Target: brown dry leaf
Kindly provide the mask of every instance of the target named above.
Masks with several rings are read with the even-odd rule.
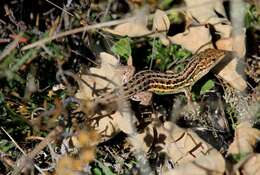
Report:
[[[82,79],[90,85],[88,86],[82,81],[79,85],[80,89],[75,96],[80,99],[82,99],[82,103],[86,102],[86,104],[82,104],[83,108],[82,111],[88,111],[89,109],[83,109],[85,108],[91,108],[91,106],[87,103],[96,96],[92,94],[94,90],[89,87],[95,87],[95,89],[102,89],[106,88],[111,91],[122,84],[123,80],[121,76],[127,67],[121,68],[119,67],[117,59],[113,56],[107,53],[100,53],[101,63],[101,68],[90,68],[90,73],[99,75],[104,77],[114,82],[112,83],[108,81],[95,76],[86,75],[82,75]],[[122,116],[118,111],[110,115],[100,116],[96,114],[89,119],[90,124],[99,134],[101,138],[101,142],[108,140],[120,131],[119,122],[120,122],[124,121]],[[101,114],[105,111],[100,111]],[[127,126],[127,122],[126,123]]]
[[[171,37],[163,38],[161,38],[161,39],[164,44],[168,43],[169,45],[169,40],[173,43],[181,45],[185,48],[189,50],[194,53],[202,46],[206,44],[211,42],[211,36],[209,32],[209,29],[204,26],[200,26],[198,27],[190,27],[188,31],[183,33],[180,33]],[[211,47],[209,44],[207,47],[204,47],[205,49]]]
[[[243,58],[246,52],[245,39],[245,32],[237,36],[231,36],[231,29],[227,29],[229,28],[226,26],[221,25],[221,27],[218,23],[218,31],[220,31],[221,35],[226,36],[228,37],[223,37],[223,39],[217,41],[216,44],[219,49],[234,51],[235,51],[237,55],[241,58]],[[229,35],[229,36],[226,35],[230,34]]]
[[[167,150],[168,154],[173,160],[179,164],[182,164],[193,160],[206,155],[209,150],[213,149],[211,145],[208,144],[196,134],[196,133],[189,129],[184,129],[177,126],[172,123],[168,122],[167,121],[164,125],[165,128],[168,132],[169,138],[171,138],[168,142],[167,146],[164,148]]]
[[[247,159],[246,160],[242,160],[243,162],[242,161],[242,166],[238,167],[238,169],[235,173],[238,175],[255,175],[260,174],[260,154],[254,154],[256,153],[249,155]],[[240,163],[241,162],[237,163],[239,165]]]
[[[235,58],[233,58],[233,60],[228,63],[218,74],[218,75],[231,85],[234,88],[240,91],[243,91],[247,88],[247,84],[243,77],[243,74],[236,71],[238,70],[237,67],[242,63],[239,63],[239,59]],[[243,70],[239,71],[241,72]]]
[[[214,149],[212,150],[210,150],[207,155],[204,156],[182,165],[170,171],[164,173],[164,174],[169,175],[224,175],[225,169],[225,161],[221,154],[217,151]]]
[[[98,144],[99,136],[97,132],[93,130],[91,131],[80,130],[80,132],[79,130],[77,136],[73,136],[72,138],[74,145],[78,148],[80,148],[88,146],[94,146]]]
[[[233,51],[241,58],[243,58],[245,53],[245,34],[240,34],[242,35],[231,38],[231,29],[229,25],[218,24],[215,26],[217,31],[219,31],[221,35],[225,39],[222,39],[216,42],[216,44],[219,49]],[[233,58],[233,60],[228,63],[218,74],[218,75],[231,85],[234,88],[240,91],[244,91],[245,90],[247,86],[246,82],[243,77],[244,77],[243,73],[244,75],[243,63],[240,63],[238,58]]]
[[[203,140],[195,133],[191,130],[187,129],[183,129],[179,127],[173,123],[169,122],[162,123],[153,122],[147,126],[144,132],[135,136],[136,137],[128,139],[136,139],[142,142],[142,150],[147,151],[149,150],[151,146],[154,146],[156,149],[166,153],[173,161],[179,165],[192,161],[200,157],[207,155],[208,151],[214,149],[208,144]],[[157,134],[154,136],[154,128]],[[136,145],[133,145],[134,150]],[[129,143],[135,143],[134,141]]]
[[[56,174],[59,175],[65,175],[63,174],[70,175],[75,175],[75,172],[79,172],[83,170],[84,168],[84,163],[80,160],[75,159],[68,156],[62,156],[59,160],[57,164],[55,170],[56,168]]]
[[[82,151],[81,149],[80,155],[80,159],[83,163],[87,164],[95,160],[96,156],[96,148],[94,147],[90,147],[86,148],[85,147]]]
[[[241,63],[241,59],[234,57],[218,74],[218,75],[231,85],[234,88],[240,91],[244,91],[245,90],[247,86],[246,82],[243,77],[244,77],[244,74],[243,63]],[[243,35],[241,35],[234,38],[229,37],[229,38],[222,39],[216,42],[216,44],[219,49],[226,50],[235,51],[235,52],[238,56],[242,58],[244,56],[245,52],[245,44],[244,39],[245,41],[245,36]],[[235,45],[240,45],[240,47],[236,47],[236,50],[234,50],[233,45],[233,43],[238,43]],[[227,33],[231,33],[229,32],[227,31]],[[220,28],[219,28],[220,30],[222,29]]]
[[[228,154],[237,154],[252,153],[260,136],[260,130],[254,128],[253,129],[249,123],[243,122],[238,125],[235,131],[235,135],[233,143],[232,142],[230,146],[229,145]]]
[[[93,128],[99,133],[100,139],[99,141],[102,142],[106,141],[110,139],[118,133],[120,132],[119,121],[122,121],[123,116],[122,116],[118,111],[111,115],[107,115],[103,117],[101,117],[98,115],[93,116],[93,119],[92,119],[90,124],[92,128]]]
[[[147,19],[143,20],[144,16],[137,18],[133,20],[132,21],[117,25],[114,29],[109,29],[107,28],[102,30],[117,35],[124,36],[135,37],[147,35],[152,33],[152,31],[165,31],[159,35],[160,34],[151,35],[154,36],[158,36],[163,35],[165,36],[170,26],[170,20],[169,20],[167,15],[164,11],[158,10],[155,11],[153,22],[153,28],[151,32],[147,27]]]
[[[110,33],[121,36],[125,36],[134,37],[142,36],[150,34],[151,32],[152,31],[148,30],[146,21],[142,20],[141,20],[136,19],[129,22],[117,25],[114,29],[107,29],[109,28],[103,29],[103,30]]]
[[[198,26],[187,28],[189,29],[182,33],[180,33],[171,37],[163,38],[161,38],[162,42],[167,45],[171,43],[175,43],[180,45],[194,53],[198,51],[198,49],[202,47],[203,45],[203,49],[210,48],[214,47],[211,43],[211,36],[208,27],[201,25],[203,26]],[[232,27],[228,24],[225,23],[228,22],[224,19],[218,18],[212,18],[206,22],[213,24],[216,30],[221,36],[223,38],[230,37]],[[228,50],[230,49],[223,48],[219,48],[224,50]]]
[[[117,69],[118,65],[118,60],[113,56],[107,53],[103,52],[100,54],[101,62],[101,67],[99,68],[90,68],[90,73],[96,74],[105,77],[110,80],[112,81],[119,86],[121,81],[119,76],[115,76],[118,75]],[[92,87],[95,87],[95,89],[103,89],[105,88],[112,89],[116,88],[114,84],[110,83],[106,80],[93,76],[85,75],[83,75],[80,77]],[[89,99],[89,100],[94,98],[93,94],[93,90],[82,81],[79,85],[80,89],[75,96],[80,99]]]
[[[154,15],[153,24],[153,31],[166,31],[164,32],[168,31],[168,30],[170,27],[170,21],[167,15],[164,11],[160,10],[157,9]]]
[[[216,11],[224,16],[226,16],[224,8],[221,1],[202,0],[185,0],[186,6],[187,4],[188,12],[200,23],[205,23],[210,19],[216,17],[218,17],[215,11]]]
[[[151,34],[150,37],[155,37],[160,38],[163,43],[163,44],[168,45],[170,40],[166,39],[167,31],[169,30],[170,26],[170,21],[167,15],[164,11],[158,10],[156,10],[153,21],[153,26],[152,31],[155,32],[152,36]],[[160,33],[157,33],[158,32]]]

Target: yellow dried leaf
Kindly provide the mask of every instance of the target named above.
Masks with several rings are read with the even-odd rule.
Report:
[[[198,50],[201,46],[211,42],[211,36],[209,32],[209,29],[204,26],[199,26],[201,27],[192,27],[185,33],[180,33],[171,37],[170,37],[163,39],[163,42],[166,43],[168,39],[169,40],[173,43],[181,45],[185,48],[189,50],[194,53]],[[205,49],[211,47],[209,44],[207,47],[204,47]]]
[[[260,136],[260,130],[253,128],[247,123],[245,122],[241,122],[237,127],[235,131],[235,136],[234,140],[229,147],[228,152],[228,154],[237,154],[252,153]]]
[[[241,160],[244,161],[241,167],[239,167],[239,168],[235,173],[238,175],[243,175],[239,172],[242,172],[243,174],[250,175],[255,175],[260,174],[260,154],[254,154],[256,153],[249,155],[247,159],[248,160]],[[241,165],[241,163],[239,162],[236,164]]]
[[[204,156],[182,165],[170,171],[164,173],[164,174],[169,175],[224,175],[225,171],[225,161],[221,154],[217,151],[213,149],[214,150],[210,150],[207,155]]]
[[[146,23],[141,22],[138,20],[133,20],[133,21],[121,24],[120,24],[113,29],[107,29],[109,28],[103,29],[103,30],[110,33],[117,35],[124,36],[134,37],[143,36],[148,34],[152,32],[147,28]]]
[[[153,31],[163,31],[167,32],[170,27],[170,21],[167,15],[164,11],[160,10],[157,9],[154,15],[153,24]]]
[[[195,133],[191,130],[187,129],[183,129],[174,124],[175,123],[167,122],[158,124],[157,122],[153,122],[147,126],[144,132],[135,136],[136,137],[130,138],[130,142],[137,145],[133,145],[134,149],[140,145],[143,151],[148,151],[152,145],[153,146],[162,151],[166,153],[169,158],[179,165],[189,162],[201,157],[205,156],[209,150],[215,150],[208,143],[203,140]],[[160,140],[160,143],[154,143],[155,140]],[[156,129],[156,135],[154,135],[154,129]],[[137,141],[141,142],[138,144]]]
[[[201,0],[185,0],[188,10],[188,12],[190,12],[194,19],[195,18],[200,23],[204,23],[208,22],[209,19],[216,17],[218,17],[216,11],[224,16],[226,16],[225,11],[223,5],[221,1],[217,1]]]

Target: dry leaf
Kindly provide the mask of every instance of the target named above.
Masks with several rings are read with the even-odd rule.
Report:
[[[114,136],[120,132],[120,129],[118,125],[118,121],[122,118],[122,116],[119,112],[115,112],[115,113],[111,115],[107,115],[103,117],[98,116],[100,115],[95,115],[91,121],[90,126],[95,129],[100,136],[100,140],[98,141],[102,142],[106,141],[110,139]]]
[[[56,166],[56,174],[59,175],[64,175],[64,174],[69,175],[73,175],[76,173],[74,172],[79,172],[83,170],[84,168],[84,162],[83,162],[80,160],[75,159],[68,156],[61,156]]]
[[[226,50],[234,51],[239,57],[243,58],[245,53],[245,34],[241,34],[241,35],[234,38],[231,37],[231,26],[227,25],[219,24],[216,25],[216,30],[220,32],[220,34],[225,38],[216,42],[216,44],[219,49]],[[231,86],[240,91],[244,91],[245,90],[247,86],[246,82],[243,77],[244,77],[244,68],[239,67],[243,67],[243,63],[238,62],[243,59],[233,58],[233,60],[228,63],[218,74],[218,75],[231,85]],[[233,47],[235,46],[236,48]]]
[[[83,107],[82,110],[87,112],[92,109],[87,109],[93,107],[88,104],[89,100],[95,98],[93,95],[93,91],[90,87],[97,89],[102,89],[106,88],[111,91],[117,87],[124,83],[123,80],[122,73],[129,67],[119,68],[117,59],[113,56],[104,52],[100,54],[101,62],[101,68],[90,68],[90,73],[105,77],[113,82],[113,83],[95,76],[86,75],[82,75],[82,79],[90,85],[88,87],[83,81],[79,83],[80,89],[75,96],[80,99],[82,99],[81,103]],[[121,127],[124,118],[118,111],[110,115],[100,116],[96,114],[89,119],[90,126],[96,130],[100,134],[101,138],[101,142],[109,139],[120,131],[119,122]],[[100,111],[98,112],[102,113],[105,111]]]
[[[170,20],[169,20],[167,15],[164,11],[158,10],[155,11],[153,22],[153,28],[151,32],[147,27],[147,20],[141,20],[137,18],[136,19],[129,22],[117,25],[114,29],[107,29],[109,28],[103,29],[103,30],[110,33],[122,36],[136,37],[141,36],[147,35],[152,33],[152,31],[164,31],[164,34],[162,35],[166,35],[166,33],[168,30],[170,26]],[[151,36],[157,36],[161,36],[158,34],[156,34]]]
[[[238,169],[235,173],[238,175],[255,175],[260,174],[260,154],[251,154],[251,156],[250,154],[246,160],[241,160],[243,161],[242,164],[243,163],[241,167],[238,167]],[[237,165],[241,164],[240,162],[236,164],[239,164]]]
[[[124,36],[135,37],[147,35],[151,33],[150,29],[149,31],[146,23],[143,23],[143,21],[136,20],[132,20],[132,21],[126,23],[120,24],[113,29],[107,29],[109,28],[103,29],[103,30],[110,33],[117,35]]]
[[[245,90],[247,86],[246,82],[243,78],[242,73],[237,73],[239,62],[237,58],[235,58],[227,64],[218,74],[218,75],[231,85],[234,88],[240,91],[244,91]],[[240,72],[243,71],[242,69]]]
[[[256,129],[251,127],[249,123],[247,123],[243,122],[238,125],[235,131],[235,135],[233,143],[229,146],[228,153],[229,154],[237,154],[252,153],[260,136],[260,130]]]
[[[224,175],[225,169],[225,161],[221,154],[217,151],[213,149],[214,150],[210,150],[207,155],[204,156],[182,165],[170,171],[164,173],[164,174],[169,175]]]
[[[245,41],[245,31],[244,33],[237,36],[232,37],[230,31],[229,30],[226,26],[224,30],[224,26],[221,26],[221,28],[218,24],[218,31],[220,31],[223,36],[228,36],[224,38],[217,41],[216,44],[218,48],[224,50],[228,50],[236,52],[237,55],[241,58],[243,58],[245,55],[246,50]],[[229,36],[226,35],[230,34]]]
[[[182,164],[193,160],[206,155],[209,150],[214,149],[202,139],[193,131],[189,129],[184,129],[177,126],[172,123],[168,122],[167,121],[164,125],[165,128],[168,132],[168,137],[171,138],[165,148],[167,150],[168,154],[173,160],[179,164]]]
[[[161,152],[166,153],[173,162],[179,165],[183,164],[187,162],[192,161],[200,157],[204,157],[210,149],[215,149],[203,140],[195,133],[191,130],[187,129],[183,129],[174,124],[170,122],[166,122],[162,124],[161,123],[153,122],[147,126],[144,132],[135,136],[134,138],[128,138],[134,140],[131,143],[136,139],[142,142],[142,150],[149,151],[151,145]],[[154,134],[154,130],[156,130],[156,135]],[[135,145],[132,146],[135,148]]]
[[[163,43],[167,43],[169,39],[172,43],[173,43],[181,45],[185,48],[189,50],[194,53],[202,46],[206,44],[211,42],[211,36],[209,32],[209,29],[204,26],[201,26],[197,27],[190,27],[188,31],[184,33],[180,33],[171,37],[164,38],[162,41]],[[211,47],[210,45],[206,47],[208,48]],[[207,48],[205,47],[204,47],[205,49]]]
[[[225,13],[225,11],[221,1],[202,0],[185,0],[188,10],[195,19],[201,23],[207,23],[209,19],[216,17],[218,17],[215,11],[216,11],[224,16],[226,16]]]
[[[212,24],[217,32],[221,37],[222,38],[229,38],[231,36],[232,28],[231,23],[225,19],[217,17],[215,17],[210,19],[209,19],[207,23]],[[227,50],[229,50],[228,48]]]
[[[232,37],[233,41],[233,48],[232,46],[233,51],[235,51],[241,59],[242,58],[245,56],[246,52],[245,38],[246,36],[245,31],[244,29],[243,33],[239,34],[241,35],[234,36]]]
[[[119,126],[120,130],[129,135],[133,135],[131,134],[135,133],[135,128],[134,124],[135,124],[137,120],[135,116],[132,112],[129,106],[129,102],[125,101],[120,102],[122,103],[122,108],[119,108],[120,113],[122,117],[118,118],[117,122],[118,124],[118,128]]]
[[[167,32],[170,27],[170,21],[167,15],[164,11],[160,10],[156,10],[156,11],[154,15],[153,24],[153,31],[163,31]]]
[[[99,75],[105,77],[110,80],[112,81],[119,86],[121,81],[120,76],[116,76],[118,75],[118,60],[113,56],[107,53],[103,52],[100,54],[101,62],[101,67],[99,68],[90,68],[90,73]],[[116,88],[114,84],[110,83],[106,80],[93,76],[86,75],[82,75],[81,77],[89,86],[86,85],[83,81],[79,84],[80,88],[78,92],[75,96],[80,99],[93,99],[93,91],[94,90],[89,87],[92,87],[96,89],[103,89],[105,88],[112,89]]]

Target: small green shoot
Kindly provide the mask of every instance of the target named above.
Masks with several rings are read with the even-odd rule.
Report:
[[[15,145],[10,141],[3,139],[1,140],[0,141],[0,151],[6,153],[11,149],[15,147]]]
[[[96,175],[102,175],[102,172],[100,168],[96,167],[94,168],[93,169],[93,174]]]
[[[260,24],[260,17],[259,12],[260,8],[259,10],[260,7],[258,7],[254,5],[248,5],[246,9],[246,11],[244,19],[246,28],[258,26],[259,28]]]
[[[195,84],[192,88],[192,99],[195,100],[199,98],[200,96],[205,94],[211,90],[212,89],[214,89],[215,85],[214,81],[211,79],[204,79],[203,77],[203,79],[199,81],[196,83]]]
[[[210,79],[206,82],[205,82],[201,88],[200,93],[200,95],[202,95],[208,92],[215,87],[214,81]]]
[[[155,69],[159,69],[161,71],[166,71],[170,66],[173,62],[177,62],[190,56],[191,56],[191,53],[188,51],[182,48],[178,45],[174,45],[174,44],[167,47],[163,45],[163,43],[158,39],[151,41],[150,44],[153,48],[151,51],[151,53],[147,58],[148,65],[151,61],[154,61],[154,67]],[[182,71],[185,66],[182,64],[176,64],[175,69],[174,71],[177,72]]]
[[[102,175],[100,174],[104,175],[102,174],[107,175],[114,175],[116,174],[112,172],[110,168],[106,166],[101,162],[97,160],[96,161],[98,164],[98,166],[94,168],[93,169],[93,173],[96,175]]]
[[[162,9],[166,9],[170,8],[170,6],[173,2],[175,0],[162,0],[160,4],[159,3],[159,8]]]
[[[232,157],[233,161],[238,162],[244,158],[249,154],[247,153],[238,153],[240,154],[236,154],[232,155]]]
[[[178,24],[182,22],[183,22],[184,19],[182,18],[185,18],[184,14],[176,11],[173,11],[167,15],[171,23]]]
[[[129,60],[128,59],[131,55],[132,54],[131,47],[131,42],[132,42],[130,38],[123,38],[121,39],[115,43],[111,49],[111,50],[114,54],[119,56],[125,60]]]

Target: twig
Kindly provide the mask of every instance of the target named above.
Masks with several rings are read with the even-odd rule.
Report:
[[[34,43],[25,46],[20,50],[27,50],[36,47],[40,47],[45,44],[52,41],[53,40],[64,37],[70,35],[83,32],[90,30],[107,27],[109,27],[124,23],[129,22],[138,18],[140,16],[135,16],[129,18],[116,20],[100,23],[98,24],[88,25],[74,29],[63,32],[60,33],[53,36],[41,39]],[[189,9],[186,7],[179,7],[177,8],[173,8],[165,12],[168,14],[172,13],[174,11],[181,11]],[[196,8],[209,3],[212,3],[212,1],[210,0],[204,3],[200,3],[190,7],[188,8]],[[153,18],[154,14],[150,14],[152,15],[148,15],[148,18]]]
[[[0,152],[0,161],[3,162],[4,165],[10,167],[14,167],[14,163],[15,164],[13,160],[11,158],[11,156],[10,156],[5,153],[1,151]]]
[[[28,159],[32,159],[42,150],[51,142],[54,140],[63,132],[64,128],[62,126],[58,126],[50,132],[45,138],[45,139],[38,144],[31,152],[26,155],[28,156],[23,156],[15,162],[19,163],[19,164],[14,170],[11,175],[18,175],[26,165],[26,163]]]
[[[53,36],[52,37],[44,38],[36,42],[23,47],[21,50],[27,50],[35,47],[39,47],[53,40],[66,36],[82,32],[93,29],[107,27],[117,25],[123,23],[128,22],[135,19],[135,17],[131,17],[131,18],[117,20],[111,21],[106,22],[92,25],[88,25],[78,28],[66,31]]]
[[[17,35],[17,36],[14,41],[13,41],[9,44],[8,44],[0,55],[0,62],[8,55],[15,49],[18,44],[21,37],[21,33],[20,35]]]
[[[62,11],[63,11],[70,15],[71,16],[75,16],[63,8],[60,7],[56,4],[48,0],[44,0],[47,2],[51,4]]]
[[[23,154],[25,157],[26,155],[26,154],[22,149],[16,142],[9,134],[2,126],[1,128],[5,133],[11,140],[15,145]],[[41,168],[36,165],[33,166],[40,172],[40,173],[45,175],[45,174],[41,169]]]

